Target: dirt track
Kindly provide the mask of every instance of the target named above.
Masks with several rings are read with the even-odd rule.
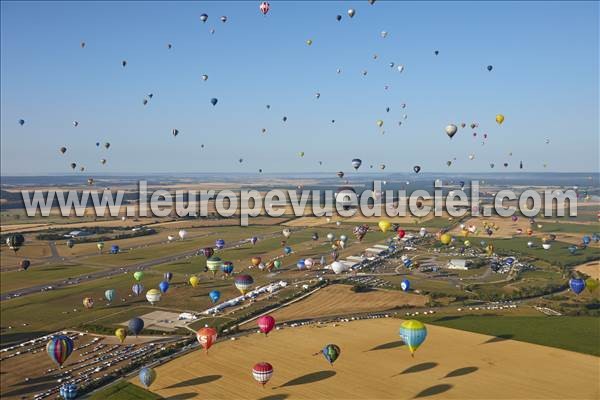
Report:
[[[311,326],[274,331],[267,337],[256,334],[236,340],[218,343],[211,348],[208,355],[199,350],[156,368],[158,376],[150,389],[167,398],[238,399],[399,399],[430,398],[467,399],[597,399],[600,394],[598,385],[594,384],[600,371],[598,358],[577,353],[435,326],[428,326],[428,338],[412,359],[397,333],[401,321],[396,319],[379,319],[353,322],[337,326]],[[274,375],[264,389],[252,379],[251,366],[260,361],[270,362],[274,368]],[[341,346],[342,354],[332,368],[321,355],[312,356],[329,342]],[[132,382],[139,384],[136,377]]]

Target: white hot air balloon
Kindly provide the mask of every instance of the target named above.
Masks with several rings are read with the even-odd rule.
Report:
[[[171,242],[176,238],[172,235],[168,235],[168,236],[167,238],[169,242]]]
[[[284,229],[283,229],[282,233],[285,238],[289,238],[291,234],[291,233],[290,229],[286,228]]]
[[[311,258],[307,258],[306,260],[305,258],[305,266],[307,269],[311,269],[314,264],[314,262]]]
[[[182,229],[182,230],[179,231],[178,234],[181,240],[184,240],[187,235],[187,231]]]
[[[147,291],[146,296],[147,301],[151,303],[153,305],[160,300],[161,296],[161,292],[157,289],[151,289]]]
[[[335,274],[339,274],[345,271],[345,265],[342,263],[338,261],[336,261],[330,265],[332,270]]]
[[[419,235],[422,237],[426,236],[427,232],[428,231],[424,228],[421,228],[419,232]]]

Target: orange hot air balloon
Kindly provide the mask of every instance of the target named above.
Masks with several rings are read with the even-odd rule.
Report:
[[[196,334],[196,337],[200,345],[204,348],[207,354],[209,348],[216,342],[217,338],[217,331],[213,328],[205,327],[198,330]]]
[[[530,228],[527,229],[527,233],[530,237],[533,233],[533,230]]]
[[[261,257],[257,256],[253,256],[251,260],[253,266],[257,267],[261,262],[262,261]]]

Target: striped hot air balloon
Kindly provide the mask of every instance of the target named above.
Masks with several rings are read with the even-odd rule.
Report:
[[[213,274],[213,277],[219,269],[222,264],[222,261],[220,257],[216,256],[212,256],[207,259],[206,264],[207,269],[211,271]]]
[[[326,359],[332,366],[339,356],[341,352],[341,350],[338,345],[332,344],[328,344],[323,348],[321,352]]]
[[[228,276],[233,272],[234,266],[232,262],[228,261],[225,261],[221,266],[221,270],[224,274]]]
[[[253,285],[254,281],[252,277],[248,275],[238,275],[235,279],[234,283],[236,287],[242,294],[243,295],[245,295],[249,288]]]
[[[49,356],[60,368],[73,351],[74,344],[71,338],[65,335],[56,335],[49,341],[46,347],[46,350]]]
[[[415,320],[407,320],[402,323],[400,329],[399,334],[400,336],[411,352],[411,356],[414,357],[414,353],[418,348],[425,340],[427,336],[427,330],[424,324],[419,321]]]
[[[272,365],[266,362],[261,362],[254,365],[252,372],[254,379],[263,386],[270,380],[273,374],[273,369]]]
[[[196,334],[196,338],[200,345],[204,348],[207,354],[209,348],[216,342],[217,338],[217,331],[213,328],[205,327],[198,330]]]
[[[59,393],[62,398],[62,399],[67,400],[74,399],[77,397],[78,393],[77,387],[75,384],[71,384],[67,383],[68,384],[63,384],[60,388]]]
[[[156,373],[153,369],[149,367],[145,367],[140,370],[139,375],[140,382],[147,388],[153,383],[156,378]]]
[[[144,288],[142,284],[140,283],[136,283],[132,286],[132,290],[135,295],[138,296],[144,291]]]

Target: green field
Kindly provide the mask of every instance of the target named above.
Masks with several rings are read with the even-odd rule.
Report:
[[[154,393],[132,384],[126,381],[121,381],[117,383],[100,390],[87,398],[90,400],[151,400],[164,399],[164,398]]]
[[[492,339],[486,343],[511,339],[593,355],[600,356],[600,346],[598,346],[598,338],[600,334],[600,319],[595,317],[584,317],[510,316],[483,315],[481,316],[468,315],[464,316],[426,317],[421,317],[421,322],[489,335],[496,336],[497,340]]]
[[[39,267],[32,265],[27,271],[17,270],[0,273],[0,292],[4,293],[6,292],[56,281],[64,280],[69,277],[75,277],[96,271],[97,269],[93,267],[80,265],[46,265]]]
[[[586,235],[586,234],[590,235],[596,232],[600,232],[600,228],[595,224],[588,224],[566,223],[559,223],[543,222],[541,230],[542,232],[555,233],[570,233],[581,234],[581,236]]]

